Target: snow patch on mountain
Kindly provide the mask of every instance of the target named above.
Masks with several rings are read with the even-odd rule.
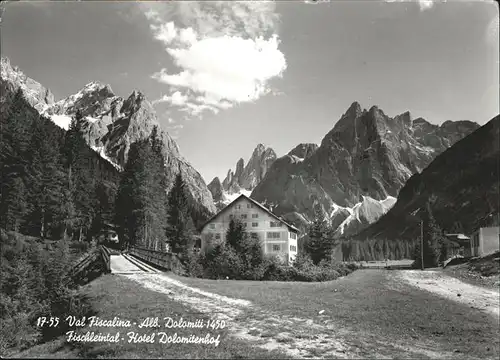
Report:
[[[252,191],[250,190],[241,189],[239,192],[231,193],[224,192],[223,195],[224,198],[223,203],[227,205],[237,199],[240,195],[244,195],[248,197],[250,197],[250,195]]]
[[[105,150],[106,149],[102,146],[91,146],[91,148],[95,151],[104,159],[113,165],[117,170],[122,171],[123,171],[123,168],[119,165],[114,162],[110,157],[106,155]]]
[[[349,211],[350,215],[340,224],[336,231],[338,234],[344,235],[349,228],[357,228],[362,225],[372,223],[386,213],[393,207],[397,200],[395,197],[389,196],[383,200],[376,200],[368,196],[362,196],[363,200],[355,205],[351,208],[342,208]],[[337,204],[338,209],[340,208]]]
[[[53,122],[58,126],[65,130],[68,130],[71,123],[72,119],[70,116],[64,115],[49,115],[49,117],[51,120]]]
[[[294,162],[298,163],[296,162],[300,162],[304,161],[304,158],[299,157],[295,155],[291,155],[291,156],[294,161]]]
[[[95,122],[100,120],[100,119],[88,116],[85,118],[88,122],[92,123],[96,123]]]
[[[353,212],[353,209],[349,207],[344,207],[337,205],[339,204],[333,203],[332,206],[330,214],[330,219],[334,217],[338,212],[342,210],[347,210],[352,216]]]
[[[387,211],[391,209],[394,205],[396,203],[397,199],[396,197],[388,196],[387,198],[379,202],[384,206],[384,207],[386,210]]]

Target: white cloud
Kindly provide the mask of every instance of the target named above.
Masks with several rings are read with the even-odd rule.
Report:
[[[154,34],[155,39],[168,43],[172,42],[177,36],[177,30],[173,22],[168,22],[168,23],[157,25],[151,25],[151,29],[153,30],[155,35]]]
[[[159,102],[167,101],[192,115],[199,115],[206,110],[216,113],[222,109],[227,109],[239,103],[254,101],[271,92],[269,82],[274,78],[281,77],[287,66],[285,56],[279,49],[280,40],[277,31],[278,16],[275,12],[275,5],[273,1],[219,2],[197,2],[153,3],[141,4],[150,25],[154,38],[164,43],[166,51],[180,70],[175,72],[169,69],[162,69],[151,76],[159,82],[175,87],[176,91],[171,96],[163,97]],[[182,101],[174,102],[174,96],[178,92],[177,99]]]
[[[154,103],[155,105],[159,103],[167,102],[173,105],[178,106],[183,106],[187,101],[189,97],[188,96],[183,94],[179,91],[175,91],[169,96],[170,95],[165,95],[160,99],[153,101],[153,105]]]

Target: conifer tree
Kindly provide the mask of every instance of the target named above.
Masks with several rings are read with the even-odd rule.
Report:
[[[226,243],[234,249],[238,253],[243,253],[243,243],[246,236],[246,232],[242,222],[238,220],[231,219],[226,234]]]
[[[423,243],[423,247],[424,267],[436,267],[439,261],[442,241],[444,241],[441,228],[440,229],[433,216],[431,206],[431,201],[427,201],[423,219],[423,232],[424,236]],[[421,267],[421,242],[418,241],[414,250],[414,257],[415,261],[414,266]]]
[[[95,198],[89,195],[95,195],[92,191],[95,176],[93,169],[91,158],[92,154],[82,134],[83,117],[81,111],[78,110],[71,122],[70,127],[65,135],[63,150],[65,158],[65,164],[67,168],[67,182],[74,207],[72,208],[71,219],[65,219],[66,224],[71,224],[78,229],[78,239],[82,241],[83,233],[87,232],[91,225],[95,216],[94,212]]]
[[[318,264],[322,260],[330,257],[335,244],[333,240],[332,231],[324,218],[323,214],[318,207],[315,212],[315,217],[308,230],[308,238],[305,244],[305,251],[310,254],[311,259],[313,260],[314,264]]]
[[[83,123],[81,113],[77,114],[68,132],[63,131],[50,120],[41,116],[24,98],[22,91],[17,91],[7,112],[1,114],[0,149],[0,226],[36,236],[51,237],[57,239],[73,228],[86,230],[95,216],[94,211],[96,200],[92,190],[97,175],[112,182],[118,179],[118,172],[89,148],[81,135],[80,128]]]
[[[141,176],[144,172],[142,148],[144,145],[144,141],[139,141],[132,144],[130,148],[127,161],[120,182],[116,202],[116,218],[115,222],[119,225],[119,237],[125,247],[137,245],[142,245],[141,233],[138,231],[141,227],[141,221],[143,217],[141,213],[143,201],[140,196],[139,188],[141,180]]]
[[[64,188],[65,181],[60,162],[60,158],[58,148],[53,145],[57,143],[55,135],[49,128],[53,125],[49,120],[41,118],[41,121],[33,121],[31,131],[32,137],[29,150],[30,158],[30,202],[32,205],[32,210],[30,214],[30,222],[32,235],[38,236],[45,238],[51,228],[57,228],[58,224],[58,220],[56,214],[60,212],[62,203],[67,199]]]
[[[25,101],[22,91],[19,89],[15,95],[9,113],[2,114],[0,128],[0,226],[8,229],[18,231],[28,210],[27,197],[28,191],[26,187],[25,180],[28,172],[29,164],[25,159],[27,147],[29,142],[29,122],[32,121],[31,116],[26,119],[26,111],[22,108]]]
[[[188,250],[192,246],[191,241],[193,227],[193,223],[189,213],[188,201],[184,182],[180,171],[176,176],[173,186],[168,195],[168,223],[166,233],[167,239],[173,253],[181,253]]]
[[[81,111],[78,109],[75,115],[71,121],[70,126],[65,135],[65,138],[63,150],[66,160],[66,165],[68,172],[68,184],[71,191],[73,190],[72,179],[72,171],[78,159],[85,144],[85,141],[81,133],[82,121],[83,117]]]
[[[167,226],[167,192],[166,194],[167,182],[165,160],[163,153],[163,143],[157,126],[154,126],[150,136],[151,156],[151,160],[148,167],[148,173],[151,177],[151,183],[149,191],[150,202],[148,203],[149,207],[149,215],[152,220],[151,243],[155,250],[162,250],[164,247],[164,239]]]
[[[166,221],[167,216],[166,209],[166,181],[165,168],[163,156],[162,144],[156,126],[152,132],[150,137],[132,144],[117,195],[116,206],[116,216],[117,222],[120,226],[120,236],[126,245],[139,245],[145,247],[157,249],[165,237]]]

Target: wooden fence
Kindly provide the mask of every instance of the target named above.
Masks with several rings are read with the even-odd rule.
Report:
[[[110,252],[109,249],[104,246],[100,246],[100,251],[103,261],[104,261],[105,269],[106,272],[109,273],[111,272],[110,256]]]
[[[92,250],[87,254],[78,260],[69,272],[66,280],[66,284],[73,280],[78,282],[84,279],[94,275],[98,273],[111,273],[110,262],[110,253],[108,249],[102,245],[97,248]]]
[[[172,253],[160,251],[153,250],[145,248],[137,247],[133,247],[129,249],[129,254],[133,255],[143,261],[148,262],[155,265],[167,270],[172,270]]]

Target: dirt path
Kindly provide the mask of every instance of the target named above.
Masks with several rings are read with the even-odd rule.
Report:
[[[140,273],[144,272],[144,270],[140,268],[122,255],[110,255],[110,262],[111,272],[115,274]]]
[[[447,275],[440,271],[436,271],[428,270],[424,271],[418,270],[396,271],[393,276],[397,280],[402,281],[419,289],[431,292],[453,301],[469,305],[472,308],[478,309],[498,318],[499,318],[499,305],[500,295],[499,290],[495,290],[469,284]]]
[[[211,315],[213,319],[224,320],[228,326],[232,336],[265,349],[281,351],[288,358],[363,358],[368,356],[374,358],[460,358],[459,354],[437,351],[439,345],[432,343],[398,343],[394,340],[388,341],[378,334],[374,334],[354,332],[337,325],[329,316],[319,315],[313,319],[286,316],[262,308],[246,300],[229,298],[188,286],[163,274],[121,274],[151,290],[166,294],[174,300],[190,306],[197,312]]]

